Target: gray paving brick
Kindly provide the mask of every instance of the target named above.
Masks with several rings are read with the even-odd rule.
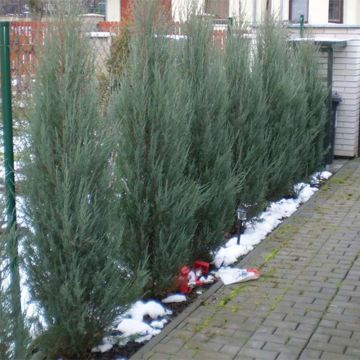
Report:
[[[242,346],[225,345],[224,346],[223,345],[219,351],[222,353],[225,353],[231,355],[235,355],[240,351],[241,347]]]
[[[319,359],[321,357],[322,351],[318,350],[305,349],[302,353],[299,359],[302,360],[306,360]]]
[[[274,360],[278,357],[279,353],[280,352],[263,350],[247,348],[246,349],[242,349],[240,353],[235,357],[235,360],[242,360],[243,356],[247,356],[252,357],[256,359],[263,360]]]

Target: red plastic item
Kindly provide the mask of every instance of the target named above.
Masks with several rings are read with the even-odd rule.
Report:
[[[197,271],[199,268],[201,271],[202,275],[207,275],[209,273],[210,265],[209,263],[204,261],[198,260],[196,260],[193,265],[194,270]]]
[[[177,286],[180,292],[185,294],[190,293],[192,289],[189,285],[189,281],[188,277],[190,272],[190,268],[188,266],[184,266],[180,268],[179,275],[177,279]]]

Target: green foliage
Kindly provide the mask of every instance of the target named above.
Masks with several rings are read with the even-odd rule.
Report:
[[[202,187],[206,200],[195,214],[198,225],[195,241],[193,243],[193,256],[203,258],[208,258],[211,251],[218,247],[222,241],[223,233],[233,222],[234,210],[236,206],[235,194],[241,183],[241,178],[236,176],[236,172],[232,165],[232,145],[234,140],[227,122],[227,106],[226,79],[220,50],[215,47],[212,40],[212,22],[200,18],[193,13],[186,24],[184,33],[187,37],[181,56],[181,70],[187,85],[188,95],[191,100],[189,117],[191,121],[190,144],[190,150],[188,162],[188,175]]]
[[[236,195],[237,204],[251,205],[249,217],[261,208],[265,200],[267,188],[267,177],[269,173],[270,167],[266,157],[269,138],[266,128],[267,122],[267,105],[261,78],[261,69],[258,62],[252,61],[254,54],[251,39],[243,35],[246,31],[243,23],[237,23],[233,28],[227,39],[225,51],[225,64],[227,79],[227,89],[228,99],[227,120],[230,124],[235,140],[232,147],[233,159],[233,166],[239,179],[243,178],[242,185]]]
[[[305,42],[297,45],[295,56],[296,60],[299,64],[302,78],[305,82],[306,98],[308,109],[308,113],[305,131],[307,140],[307,146],[302,154],[302,166],[304,173],[303,175],[308,175],[316,171],[323,162],[325,153],[324,142],[327,117],[327,110],[325,105],[328,97],[328,92],[325,85],[320,79],[318,49],[310,42]]]
[[[110,56],[107,63],[109,75],[114,79],[116,86],[116,81],[120,78],[124,71],[129,56],[130,30],[129,26],[125,26],[118,35],[112,39],[112,44]]]
[[[32,299],[37,302],[48,327],[34,342],[49,358],[81,358],[103,336],[104,330],[125,307],[141,292],[143,276],[141,269],[131,267],[126,263],[121,242],[121,229],[114,218],[115,194],[111,187],[109,161],[110,150],[106,132],[106,125],[99,116],[93,56],[87,38],[75,16],[66,7],[67,15],[63,13],[49,31],[38,72],[34,94],[34,108],[30,116],[30,139],[29,154],[25,168],[26,179],[24,186],[28,223],[32,230],[25,240],[24,254]]]
[[[115,139],[118,145],[116,171],[120,195],[119,204],[119,211],[124,227],[124,243],[131,262],[134,266],[145,263],[151,277],[148,287],[150,291],[160,293],[173,286],[172,280],[179,267],[191,259],[191,244],[196,227],[196,219],[194,215],[202,201],[199,186],[185,175],[188,162],[190,138],[189,108],[186,91],[186,84],[179,73],[176,56],[177,45],[165,37],[166,29],[162,27],[161,15],[156,10],[156,1],[140,1],[134,13],[134,35],[131,40],[128,65],[122,79],[119,91],[113,98],[110,113],[111,122],[117,124]]]
[[[272,18],[268,17],[258,31],[257,40],[257,49],[255,60],[261,68],[262,76],[262,85],[267,105],[267,121],[266,130],[269,137],[267,156],[267,161],[271,168],[268,177],[268,188],[267,195],[268,199],[276,199],[282,196],[292,193],[292,185],[305,176],[303,156],[308,150],[310,141],[307,128],[309,113],[306,90],[306,82],[304,78],[293,48],[288,43],[286,30],[276,23]]]
[[[97,78],[99,83],[99,89],[100,101],[102,109],[103,109],[105,113],[112,93],[119,87],[122,75],[126,66],[129,54],[130,30],[129,26],[125,26],[118,35],[112,38],[112,43],[110,51],[110,55],[107,61],[107,69],[99,74],[98,74]]]

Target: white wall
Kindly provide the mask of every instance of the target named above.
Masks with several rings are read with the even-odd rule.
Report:
[[[202,13],[204,8],[205,0],[172,0],[172,13],[174,21],[178,22],[185,21],[189,12],[191,12],[194,6],[197,12]]]
[[[337,39],[343,39],[347,41],[347,46],[343,48],[334,49],[333,80],[333,90],[338,92],[342,99],[342,101],[338,107],[337,115],[335,141],[335,156],[354,157],[359,155],[358,151],[359,137],[360,99],[360,27],[332,26],[319,26],[313,27],[309,26],[309,33],[316,38]],[[321,62],[322,66],[321,77],[326,78],[327,72],[327,53],[323,52],[321,58]],[[299,37],[299,29],[293,29],[295,37]]]
[[[106,3],[106,21],[120,21],[121,1],[122,0],[107,0]]]
[[[359,25],[360,23],[360,1],[358,0],[344,0],[344,19],[343,19],[345,24],[354,25]]]

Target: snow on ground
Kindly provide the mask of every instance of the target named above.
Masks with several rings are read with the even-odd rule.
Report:
[[[237,243],[237,237],[232,238],[214,254],[214,263],[217,268],[224,266],[228,266],[236,262],[239,257],[247,254],[259,243],[286,218],[292,215],[301,204],[309,200],[310,198],[318,189],[309,185],[310,184],[302,183],[295,185],[294,189],[298,196],[296,199],[282,199],[279,201],[271,203],[263,213],[258,218],[255,222],[247,222],[245,233],[241,235],[239,246]],[[315,177],[317,178],[315,179],[322,178],[322,173]],[[324,176],[328,177],[328,171]]]
[[[173,294],[175,295],[170,295],[163,299],[162,300],[163,303],[175,303],[184,302],[188,300],[184,294]]]

